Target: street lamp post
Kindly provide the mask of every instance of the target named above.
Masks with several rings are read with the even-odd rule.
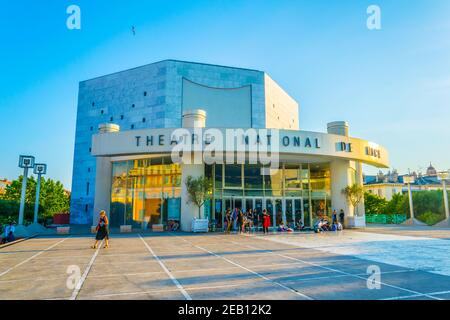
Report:
[[[415,180],[414,181],[414,176],[410,175],[408,175],[403,177],[403,181],[408,187],[409,206],[410,208],[410,219],[405,222],[407,224],[416,224],[416,220],[414,216],[413,200],[412,195],[411,184],[413,184]]]
[[[19,218],[18,225],[23,225],[24,215],[25,203],[26,193],[27,181],[28,173],[28,169],[34,167],[35,158],[32,156],[20,156],[19,159],[19,167],[24,169],[23,178],[22,183],[21,198],[19,213]]]
[[[18,224],[15,231],[15,237],[27,237],[28,233],[27,229],[23,226],[26,195],[26,191],[28,174],[28,169],[33,168],[34,166],[35,158],[32,156],[27,156],[21,155],[19,158],[19,167],[24,169],[22,181],[21,199],[20,203],[19,214]]]
[[[36,195],[34,213],[34,224],[38,224],[38,216],[39,204],[40,192],[41,180],[41,176],[46,174],[47,166],[46,164],[35,164],[34,169],[34,174],[37,174],[37,180]]]
[[[450,220],[449,207],[448,196],[446,188],[446,181],[449,177],[450,173],[449,171],[438,172],[438,178],[442,181],[443,187],[443,195],[445,212],[446,218],[440,225],[443,225],[450,226]]]

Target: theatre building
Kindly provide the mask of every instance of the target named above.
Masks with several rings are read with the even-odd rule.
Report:
[[[96,224],[99,210],[106,210],[110,218],[111,228],[130,225],[137,229],[148,229],[155,225],[166,225],[169,220],[179,220],[183,230],[190,231],[192,219],[199,217],[199,209],[189,201],[185,183],[187,176],[197,177],[206,176],[212,180],[212,192],[200,212],[201,217],[214,221],[220,229],[225,210],[234,208],[262,210],[266,208],[272,216],[272,224],[301,222],[310,227],[319,215],[331,215],[333,210],[344,210],[346,227],[357,227],[366,225],[363,201],[354,209],[343,192],[348,185],[363,184],[362,163],[386,169],[389,165],[387,149],[375,143],[349,136],[349,127],[346,121],[336,121],[324,126],[324,132],[312,132],[301,130],[298,103],[264,72],[255,70],[170,60],[160,62],[80,82],[71,203],[71,224]]]

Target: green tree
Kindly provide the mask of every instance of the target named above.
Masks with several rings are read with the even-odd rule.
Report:
[[[371,193],[365,192],[364,197],[365,210],[367,214],[385,214],[386,212],[386,208],[389,202],[385,199]]]
[[[413,203],[415,214],[419,215],[423,214],[427,212],[431,212],[437,214],[444,214],[443,195],[443,191],[422,191],[420,192],[413,192]],[[407,210],[409,210],[409,201],[408,203]]]
[[[7,200],[16,201],[20,201],[21,197],[21,193],[22,187],[23,176],[19,176],[17,180],[12,181],[11,185],[10,185],[5,188],[5,192],[2,199]],[[35,199],[36,185],[36,181],[33,175],[27,178],[26,200],[26,203],[34,203]]]
[[[57,213],[69,212],[70,202],[70,197],[67,195],[61,182],[50,179],[41,178],[40,201],[40,207],[39,211],[40,217],[48,218]],[[5,192],[2,198],[4,205],[0,206],[1,210],[0,215],[5,216],[15,216],[19,213],[16,209],[20,201],[23,177],[21,176],[16,180],[12,181],[11,185],[6,187]],[[27,179],[26,200],[27,207],[33,208],[36,196],[36,188],[37,182],[33,175]],[[26,212],[26,219],[30,219],[30,213]],[[31,210],[31,219],[33,210]]]
[[[354,185],[348,186],[344,189],[342,191],[345,195],[347,199],[350,203],[355,209],[356,214],[357,216],[358,207],[359,203],[363,200],[365,191],[363,187],[362,186],[357,184],[352,184]]]
[[[385,209],[385,213],[388,214],[407,214],[409,211],[408,196],[403,194],[394,194],[392,198],[387,204]]]
[[[189,201],[196,205],[198,208],[198,216],[201,220],[201,208],[207,200],[211,199],[212,191],[212,182],[209,178],[203,177],[195,178],[191,176],[188,176],[185,181],[186,189],[189,197]]]

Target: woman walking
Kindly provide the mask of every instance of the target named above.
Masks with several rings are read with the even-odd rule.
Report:
[[[263,232],[264,234],[268,234],[269,230],[270,222],[270,215],[268,214],[266,209],[264,209],[263,212]]]
[[[254,223],[254,217],[253,210],[251,209],[249,209],[247,216],[248,229],[250,233],[253,229]]]
[[[237,220],[238,218],[237,226],[239,234],[243,232],[243,228],[245,227],[244,224],[244,215],[242,211],[240,210],[239,209],[238,214]]]
[[[109,225],[108,219],[104,210],[103,209],[100,213],[99,221],[97,226],[96,228],[97,232],[94,246],[92,246],[92,249],[97,249],[98,242],[104,240],[105,240],[105,244],[104,248],[108,248],[109,246],[109,238],[108,223]]]
[[[231,214],[229,209],[226,210],[224,225],[225,225],[224,231],[228,234],[230,233],[231,225]]]

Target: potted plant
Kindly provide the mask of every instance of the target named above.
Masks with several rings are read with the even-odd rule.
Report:
[[[185,181],[186,188],[188,195],[188,202],[192,203],[198,207],[198,218],[194,218],[192,222],[192,232],[208,232],[208,219],[203,219],[201,209],[206,201],[210,200],[212,195],[212,182],[209,178],[201,177],[195,178],[191,176],[188,176]]]

